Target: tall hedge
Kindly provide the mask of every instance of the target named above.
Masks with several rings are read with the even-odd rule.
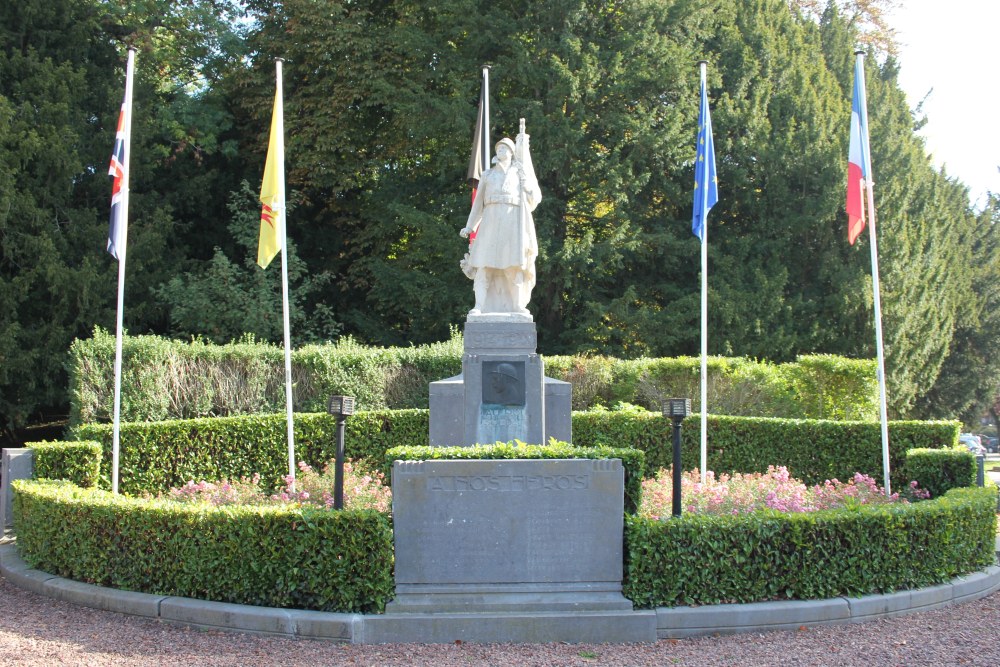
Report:
[[[124,339],[122,418],[126,421],[147,421],[279,412],[284,409],[284,367],[281,347],[250,340],[221,346],[202,342],[183,343],[154,336],[137,336]],[[874,362],[822,355],[802,357],[796,362],[783,364],[719,357],[708,360],[708,406],[713,414],[798,418],[873,419],[877,417]],[[329,394],[355,395],[360,410],[427,408],[429,382],[461,374],[463,346],[458,332],[448,341],[424,346],[385,348],[363,346],[346,337],[336,344],[306,346],[292,352],[292,370],[297,412],[323,411]],[[545,357],[547,375],[573,383],[573,408],[579,410],[628,402],[657,410],[664,397],[698,395],[700,364],[697,358],[619,360],[606,357]],[[114,337],[97,328],[91,338],[74,341],[70,356],[70,423],[76,424],[111,420]]]
[[[192,480],[234,478],[259,472],[265,480],[277,480],[287,472],[286,418],[281,414],[123,424],[121,428],[120,489],[126,493],[156,493]],[[857,471],[882,480],[881,436],[878,423],[712,416],[708,419],[709,435],[708,467],[717,472],[764,472],[768,465],[784,465],[797,477],[812,485],[831,478],[848,479]],[[636,448],[646,453],[646,476],[672,462],[672,434],[670,422],[655,413],[640,410],[620,411],[599,410],[573,413],[573,445]],[[429,415],[427,410],[361,411],[346,421],[345,447],[348,458],[365,459],[374,467],[381,466],[387,448],[428,445]],[[908,482],[903,466],[907,450],[917,448],[947,449],[957,441],[959,422],[890,422],[890,463],[895,487]],[[335,456],[335,419],[323,413],[295,414],[296,458],[318,467]],[[74,438],[102,443],[102,484],[109,489],[112,431],[108,424],[89,424],[73,428]],[[686,470],[700,466],[699,418],[696,414],[682,423],[682,464]]]

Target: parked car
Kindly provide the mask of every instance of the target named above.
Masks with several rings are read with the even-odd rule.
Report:
[[[971,453],[977,456],[985,456],[987,452],[986,448],[982,445],[980,436],[969,433],[962,433],[959,438],[959,442],[967,447]]]
[[[995,453],[1000,451],[1000,441],[997,437],[987,436],[981,436],[981,441],[983,445],[989,453]]]

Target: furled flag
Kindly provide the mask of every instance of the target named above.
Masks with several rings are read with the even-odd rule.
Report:
[[[693,216],[692,231],[700,240],[704,241],[704,231],[709,211],[718,201],[717,179],[713,137],[710,112],[708,102],[706,84],[703,76],[701,83],[701,98],[698,125],[697,152],[695,174],[695,185],[693,201]]]
[[[482,172],[489,168],[490,162],[489,127],[488,68],[484,67],[482,71],[483,76],[476,123],[475,127],[471,153],[467,174],[467,180],[472,189],[472,201],[475,197],[478,185]]]
[[[274,102],[268,149],[260,195],[262,210],[260,218],[259,244],[257,264],[265,269],[280,251],[284,236],[283,232],[285,199],[284,178],[283,105],[279,78]]]
[[[850,138],[846,209],[848,216],[848,239],[852,246],[865,227],[865,220],[863,210],[863,181],[867,182],[871,176],[868,126],[864,82],[863,60],[859,57],[856,61],[850,128]]]
[[[127,218],[127,213],[124,199],[128,188],[126,152],[129,145],[128,131],[130,126],[128,116],[130,112],[129,105],[129,91],[127,90],[120,112],[113,151],[108,174],[114,177],[107,249],[117,260],[121,261],[125,245]]]

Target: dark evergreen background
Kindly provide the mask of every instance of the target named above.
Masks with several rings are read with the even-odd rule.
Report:
[[[274,91],[274,57],[283,57],[294,344],[351,335],[374,345],[418,344],[445,339],[472,304],[471,286],[458,269],[470,193],[464,179],[483,64],[491,64],[492,136],[513,135],[525,117],[544,199],[535,214],[541,249],[533,303],[542,354],[590,352],[624,357],[698,354],[699,246],[690,229],[700,59],[707,59],[721,197],[710,218],[710,353],[784,361],[811,351],[874,357],[868,235],[848,246],[844,206],[853,56],[857,43],[865,43],[872,154],[875,177],[889,397],[893,416],[974,418],[992,405],[998,386],[998,200],[976,212],[963,184],[934,169],[916,131],[924,120],[898,87],[891,32],[877,11],[884,2],[859,0],[822,6],[807,0],[275,0],[140,0],[21,0],[0,5],[0,420],[7,432],[66,410],[65,363],[69,343],[99,326],[113,331],[117,265],[104,250],[111,183],[106,174],[123,89],[125,45],[138,47],[125,320],[128,331],[226,341],[246,335],[281,340],[280,271],[255,267],[259,188]]]

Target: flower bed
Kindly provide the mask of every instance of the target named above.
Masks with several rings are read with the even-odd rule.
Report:
[[[724,474],[716,478],[714,471],[707,471],[704,484],[698,471],[687,471],[682,474],[681,494],[685,512],[716,515],[733,514],[746,514],[765,509],[787,512],[810,512],[828,509],[849,509],[864,505],[885,505],[929,498],[930,494],[913,481],[906,487],[902,497],[898,492],[887,496],[884,490],[869,476],[857,472],[850,481],[829,480],[811,487],[793,478],[785,467],[769,466],[766,473]],[[654,518],[669,517],[672,507],[672,470],[660,469],[654,477],[643,481],[642,498],[639,515]]]
[[[223,480],[219,482],[191,481],[181,487],[172,489],[163,498],[188,503],[203,503],[215,506],[232,505],[279,505],[316,508],[328,510],[334,510],[335,468],[332,460],[319,473],[303,461],[298,464],[299,474],[295,477],[288,475],[283,478],[284,486],[272,493],[260,487],[261,477],[259,473],[233,481]],[[349,460],[344,462],[343,481],[343,510],[366,509],[389,512],[391,508],[391,490],[385,484],[383,475],[377,471],[367,472],[355,462]]]

